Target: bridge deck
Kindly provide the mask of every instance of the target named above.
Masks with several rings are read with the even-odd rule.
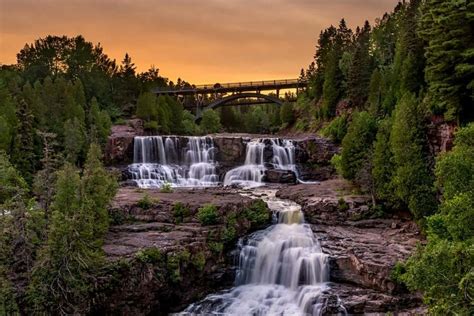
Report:
[[[154,94],[183,95],[205,94],[210,93],[229,93],[236,92],[273,90],[305,87],[308,82],[297,79],[283,79],[281,80],[250,81],[248,82],[224,83],[222,84],[218,83],[214,84],[196,85],[174,89],[166,88],[158,88],[153,90]]]

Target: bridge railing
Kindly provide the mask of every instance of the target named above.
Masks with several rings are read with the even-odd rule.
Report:
[[[289,85],[304,85],[308,82],[306,80],[294,79],[280,79],[278,80],[249,81],[246,82],[222,83],[207,84],[186,86],[180,87],[171,87],[159,88],[155,89],[155,92],[163,92],[161,93],[171,92],[209,90],[213,89],[214,90],[224,89],[255,88],[275,87]]]

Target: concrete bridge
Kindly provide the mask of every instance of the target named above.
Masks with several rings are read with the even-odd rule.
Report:
[[[202,111],[206,109],[214,109],[223,106],[252,105],[273,103],[281,106],[285,101],[295,101],[299,91],[307,87],[307,81],[298,79],[283,79],[281,80],[272,80],[226,83],[221,83],[198,85],[191,85],[173,88],[168,87],[164,88],[156,88],[152,92],[158,95],[167,95],[176,97],[183,105],[187,109],[195,111],[196,116],[196,120],[200,120]],[[281,90],[296,92],[292,94],[286,93],[283,99],[280,94]],[[262,91],[271,92],[265,95]]]

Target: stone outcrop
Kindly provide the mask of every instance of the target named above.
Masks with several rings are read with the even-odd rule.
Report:
[[[98,314],[139,315],[163,315],[180,310],[185,306],[204,297],[205,295],[231,285],[234,279],[234,260],[233,251],[238,238],[270,224],[271,213],[263,202],[221,189],[177,190],[171,193],[162,193],[157,190],[142,190],[135,188],[121,188],[115,198],[109,212],[113,221],[103,247],[109,264],[98,281],[93,313]],[[215,205],[217,221],[208,226],[202,225],[198,219],[198,209],[209,204]],[[260,218],[260,222],[256,222],[255,218]]]
[[[105,161],[109,164],[122,165],[131,163],[133,159],[133,145],[134,137],[137,136],[143,135],[144,132],[143,127],[143,122],[138,119],[131,119],[126,122],[126,124],[120,125],[114,125],[111,130],[111,134],[108,138],[105,151]]]
[[[452,149],[454,140],[454,134],[457,128],[457,124],[451,122],[447,122],[441,117],[433,116],[428,127],[428,140],[430,152],[433,157],[437,155],[442,152],[445,152]]]
[[[295,158],[299,172],[299,179],[306,181],[322,181],[330,178],[336,173],[330,162],[332,157],[340,151],[339,147],[329,140],[321,137],[312,136],[296,139],[295,138],[296,147]]]
[[[271,169],[269,169],[265,171],[264,178],[264,182],[273,183],[282,183],[292,184],[296,183],[297,179],[295,174],[293,171],[289,170]]]
[[[411,219],[408,214],[400,213],[381,218],[370,209],[370,197],[359,194],[354,194],[354,189],[346,180],[334,179],[315,184],[290,186],[284,188],[277,192],[277,197],[293,200],[301,205],[307,222],[310,223],[315,235],[319,239],[324,252],[330,255],[330,280],[338,284],[333,284],[328,292],[332,295],[338,295],[342,303],[349,313],[400,311],[403,308],[413,308],[421,305],[421,299],[416,295],[407,293],[404,288],[391,279],[391,271],[396,263],[407,259],[414,250],[417,244],[424,241],[417,226]],[[329,293],[327,299],[331,299]]]

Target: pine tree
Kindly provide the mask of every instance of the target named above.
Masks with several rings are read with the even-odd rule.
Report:
[[[370,159],[371,151],[371,146],[367,146],[372,143],[375,137],[376,129],[375,119],[367,112],[359,112],[353,115],[352,123],[349,126],[347,133],[342,141],[341,163],[343,176],[347,179],[353,180],[357,180],[357,176],[360,172],[366,161]]]
[[[109,202],[115,194],[117,185],[116,180],[111,177],[105,169],[101,161],[102,155],[99,144],[91,144],[84,167],[84,170],[81,182],[81,191],[83,203],[83,208],[87,208],[87,213],[89,214],[93,229],[93,238],[101,247],[102,240],[108,228],[109,221],[107,207]]]
[[[72,164],[77,164],[83,158],[84,148],[86,143],[86,139],[83,124],[76,118],[68,119],[64,124],[64,136],[63,143],[66,161]]]
[[[411,211],[417,219],[421,219],[425,216],[433,213],[437,209],[433,183],[433,177],[430,171],[428,158],[424,117],[423,109],[416,97],[410,93],[406,93],[396,106],[390,140],[390,145],[393,156],[393,160],[395,165],[393,181],[395,192],[399,199],[406,203]]]
[[[30,111],[27,103],[22,98],[18,105],[17,116],[18,122],[17,134],[14,143],[14,147],[12,155],[12,160],[14,162],[16,169],[20,171],[23,177],[28,183],[32,183],[33,176],[37,163],[37,158],[34,151],[34,118]]]
[[[474,8],[472,1],[442,0],[427,0],[422,7],[422,15],[419,25],[419,35],[428,42],[426,50],[427,65],[425,71],[428,88],[428,98],[432,111],[436,114],[443,114],[447,120],[455,120],[463,115],[462,119],[467,121],[474,118],[474,111],[472,105],[474,98],[474,34],[472,27],[474,20],[473,12]]]
[[[356,107],[362,107],[364,106],[368,96],[368,91],[373,67],[371,57],[369,54],[369,43],[371,28],[367,20],[364,25],[364,26],[356,36],[354,55],[348,73],[348,81],[347,85],[349,98]]]

